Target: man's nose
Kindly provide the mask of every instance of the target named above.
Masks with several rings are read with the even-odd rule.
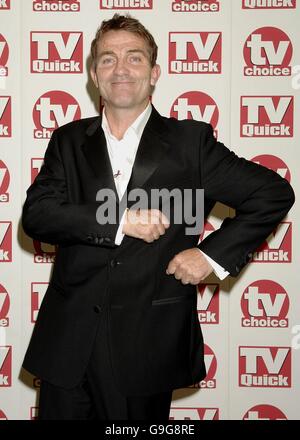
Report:
[[[114,70],[118,75],[122,75],[123,74],[128,73],[128,67],[126,63],[126,60],[122,59],[118,59],[115,65],[115,69]]]

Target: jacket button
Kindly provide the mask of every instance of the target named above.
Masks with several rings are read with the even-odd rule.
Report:
[[[101,312],[101,307],[99,305],[95,305],[94,308],[94,312],[98,314]]]
[[[110,262],[110,266],[113,268],[115,268],[117,265],[122,264],[120,262],[114,259],[113,258]]]

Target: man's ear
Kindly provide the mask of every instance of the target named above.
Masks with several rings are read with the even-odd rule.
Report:
[[[94,63],[93,63],[90,69],[90,74],[94,84],[97,87],[95,88],[99,88],[98,81],[97,77]]]
[[[157,64],[152,68],[151,75],[151,80],[150,82],[152,86],[155,86],[159,78],[161,73],[161,69],[159,65]]]

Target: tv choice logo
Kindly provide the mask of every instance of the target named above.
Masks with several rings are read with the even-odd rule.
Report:
[[[293,137],[294,111],[294,96],[241,96],[241,137],[250,137],[254,138],[258,137],[283,138]]]
[[[290,183],[291,181],[291,174],[289,169],[285,162],[280,158],[276,156],[267,154],[263,154],[265,155],[258,155],[251,159],[252,162],[256,163],[272,170],[278,173],[281,177],[285,179]]]
[[[32,184],[39,173],[42,166],[44,162],[44,159],[42,158],[32,158],[31,161],[31,184]]]
[[[83,32],[55,32],[35,31],[30,34],[31,42],[31,73],[49,73],[74,74],[83,72]]]
[[[202,324],[219,324],[219,301],[220,285],[218,284],[209,283],[205,284],[199,284],[197,287],[198,292],[197,299],[197,307],[199,322]]]
[[[36,240],[33,240],[34,254],[34,263],[38,264],[51,263],[51,264],[55,262],[56,252],[56,246],[47,243],[42,243]]]
[[[249,255],[251,262],[256,263],[292,263],[292,222],[281,222],[277,227],[259,248],[253,253]]]
[[[9,10],[10,8],[10,0],[0,0],[0,10]]]
[[[0,421],[3,420],[8,420],[7,417],[4,412],[0,409]]]
[[[10,306],[10,298],[8,293],[4,286],[0,284],[0,327],[8,327],[9,325],[9,317],[8,317]]]
[[[152,9],[153,7],[153,0],[100,0],[100,9]]]
[[[33,3],[33,11],[36,12],[79,12],[80,10],[80,0],[34,0]]]
[[[220,8],[219,0],[208,0],[204,1],[198,0],[173,0],[172,5],[172,11],[175,12],[219,12]]]
[[[169,73],[184,74],[189,74],[193,73],[202,74],[220,74],[222,71],[222,32],[169,32]]]
[[[170,411],[169,420],[219,420],[219,408],[171,408]]]
[[[292,9],[296,8],[296,0],[243,0],[243,1],[242,5],[243,9]]]
[[[0,96],[0,138],[11,137],[12,133],[11,116],[12,112],[11,101],[11,97],[9,96]]]
[[[179,120],[187,119],[191,119],[205,122],[211,124],[214,129],[215,136],[217,136],[217,132],[216,128],[219,120],[219,110],[217,105],[213,98],[203,92],[197,91],[192,91],[184,93],[177,98],[176,98],[171,107],[170,116],[175,118]]]
[[[0,387],[11,387],[12,383],[12,346],[0,346]]]
[[[200,382],[190,386],[189,388],[212,389],[216,388],[216,381],[215,377],[217,370],[217,359],[214,352],[213,351],[208,345],[204,344],[204,360],[207,374],[205,378],[201,381]]]
[[[41,303],[44,297],[46,291],[48,287],[49,283],[43,282],[32,282],[31,285],[31,323],[35,323],[36,322]]]
[[[8,76],[8,69],[6,65],[8,61],[9,55],[9,48],[8,44],[6,40],[2,34],[0,34],[0,78]]]
[[[4,162],[0,160],[0,203],[10,202],[9,201],[9,194],[8,192],[10,180],[10,174],[8,169]]]
[[[9,262],[13,261],[12,260],[12,223],[9,221],[0,221],[0,263]]]
[[[62,91],[49,91],[42,95],[35,103],[33,111],[33,119],[35,127],[34,132],[34,139],[50,139],[53,131],[60,126],[72,121],[80,119],[81,115],[80,106],[73,96],[66,92]]]
[[[257,405],[248,410],[244,416],[243,415],[243,420],[250,420],[248,421],[257,420],[287,420],[286,416],[281,410],[274,406],[265,404],[260,404],[262,405]]]
[[[246,65],[244,69],[244,76],[291,76],[291,65],[290,65],[293,53],[293,46],[291,40],[285,32],[275,27],[264,27],[256,30],[250,34],[246,41],[243,52]]]
[[[239,387],[246,387],[273,388],[291,388],[291,347],[249,346],[241,346],[239,349]]]
[[[262,328],[287,328],[289,323],[287,316],[289,311],[289,297],[285,289],[279,284],[271,280],[259,280],[250,284],[244,291],[241,298],[241,308],[243,315],[241,322],[243,327]]]

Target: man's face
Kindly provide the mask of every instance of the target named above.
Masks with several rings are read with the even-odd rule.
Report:
[[[146,42],[142,37],[127,31],[119,30],[117,31],[110,31],[105,34],[98,44],[97,51],[97,58],[95,66],[91,70],[91,75],[95,84],[99,89],[101,95],[107,108],[115,109],[121,109],[142,110],[148,102],[151,91],[151,86],[154,86],[160,75],[160,69],[158,65],[151,67],[150,61],[149,50]]]

